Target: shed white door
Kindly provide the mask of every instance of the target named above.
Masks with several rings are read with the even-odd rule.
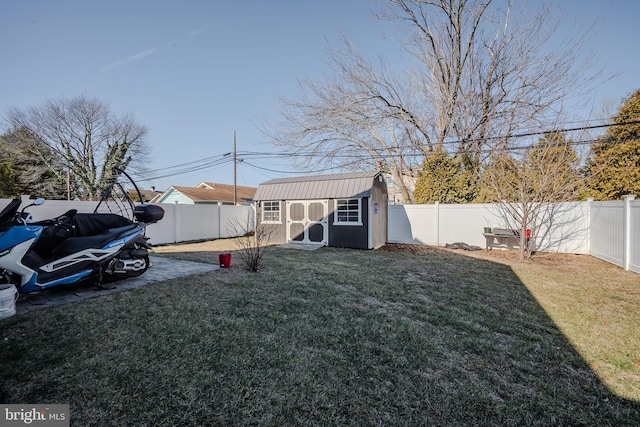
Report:
[[[287,201],[287,241],[306,243],[314,243],[327,245],[328,241],[328,200],[311,200],[307,201]]]

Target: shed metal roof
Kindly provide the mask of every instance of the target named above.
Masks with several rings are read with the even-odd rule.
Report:
[[[324,199],[347,198],[366,197],[370,196],[374,178],[381,174],[378,170],[377,171],[359,172],[309,176],[295,177],[274,179],[260,184],[254,197],[255,201],[268,200],[301,200]]]

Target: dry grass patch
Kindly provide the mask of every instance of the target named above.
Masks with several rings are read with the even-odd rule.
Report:
[[[518,261],[516,251],[493,250],[474,252],[457,252],[469,257],[500,263],[510,267],[554,322],[585,360],[605,383],[617,394],[640,402],[640,309],[640,275],[620,268],[588,255],[538,253],[529,261]],[[433,248],[423,248],[428,253]],[[421,251],[420,247],[415,247],[414,251]]]
[[[429,248],[417,253],[323,249],[312,252],[274,248],[266,256],[265,268],[259,273],[248,273],[232,263],[232,268],[161,283],[84,302],[30,313],[0,322],[0,379],[16,402],[70,402],[73,425],[158,425],[263,425],[636,425],[640,425],[640,395],[632,391],[623,399],[604,386],[574,342],[581,337],[570,338],[537,293],[549,293],[531,284],[516,266]],[[172,253],[167,250],[157,255],[217,263],[217,249]],[[560,279],[552,275],[542,281],[547,286]]]

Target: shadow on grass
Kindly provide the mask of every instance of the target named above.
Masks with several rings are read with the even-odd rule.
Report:
[[[510,425],[640,425],[640,404],[613,396],[589,368],[508,266],[437,250],[417,254],[325,249],[311,252],[275,249],[267,253],[265,269],[257,274],[243,272],[238,268],[186,278],[0,321],[0,381],[18,403],[71,403],[72,424],[85,425]],[[179,256],[184,259],[211,262],[215,254],[205,252]]]

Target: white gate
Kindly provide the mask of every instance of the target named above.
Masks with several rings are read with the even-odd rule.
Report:
[[[308,201],[287,201],[287,226],[286,235],[287,241],[303,243],[310,243],[328,245],[328,200],[310,200]]]

